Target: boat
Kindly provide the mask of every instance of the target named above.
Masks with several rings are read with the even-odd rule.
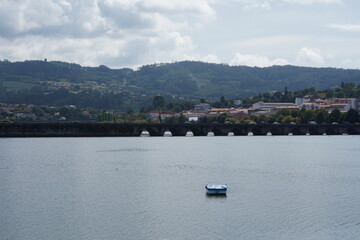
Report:
[[[225,195],[227,191],[227,185],[217,185],[209,184],[205,186],[206,192],[207,194],[214,195]]]

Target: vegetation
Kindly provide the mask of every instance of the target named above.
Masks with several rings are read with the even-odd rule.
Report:
[[[111,69],[102,65],[98,67],[83,67],[76,64],[60,62],[34,61],[16,62],[0,61],[0,102],[35,104],[39,105],[46,104],[53,106],[72,105],[102,109],[111,109],[124,112],[136,112],[150,108],[160,108],[152,103],[153,96],[162,95],[168,104],[172,103],[174,107],[164,106],[168,108],[176,108],[177,112],[190,106],[179,105],[175,106],[180,100],[193,101],[200,99],[204,101],[213,102],[223,96],[219,104],[213,103],[214,107],[224,107],[230,104],[224,99],[245,98],[244,103],[249,105],[257,101],[293,101],[295,97],[303,95],[316,93],[324,97],[359,97],[360,70],[350,70],[330,68],[313,68],[289,66],[276,66],[264,68],[225,65],[186,61],[168,64],[156,64],[143,66],[137,70],[127,69]],[[336,86],[340,86],[343,81],[343,86],[339,88],[330,88]],[[318,92],[314,89],[329,89]],[[273,94],[268,93],[271,91],[278,91]]]
[[[277,112],[268,116],[263,115],[257,116],[251,116],[247,118],[241,119],[237,119],[228,117],[224,120],[227,122],[236,123],[247,123],[251,122],[260,123],[267,123],[296,124],[306,124],[312,122],[320,124],[343,123],[356,123],[360,122],[360,119],[358,111],[354,109],[350,109],[347,113],[342,113],[337,109],[335,109],[330,113],[323,109],[317,110],[307,110],[303,109],[299,110],[288,110],[284,109]],[[205,122],[209,122],[216,121],[216,119],[208,119],[209,120]],[[203,122],[205,120],[199,120]]]

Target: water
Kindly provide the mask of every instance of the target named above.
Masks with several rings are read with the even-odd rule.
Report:
[[[360,136],[293,136],[279,137],[265,136],[261,137],[198,137],[82,138],[38,138],[0,139],[0,240],[81,239],[228,239],[299,239],[304,240],[357,239],[360,235]],[[206,197],[204,186],[211,183],[229,185],[227,197]]]

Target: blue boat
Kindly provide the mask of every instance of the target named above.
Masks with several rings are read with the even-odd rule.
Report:
[[[227,191],[227,185],[214,185],[210,184],[205,186],[206,192],[207,194],[214,195],[225,195]]]

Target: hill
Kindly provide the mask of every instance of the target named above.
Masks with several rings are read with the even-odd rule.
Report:
[[[352,82],[360,85],[360,70],[328,68],[315,68],[291,66],[276,66],[263,68],[240,66],[231,66],[223,64],[216,64],[188,61],[164,64],[155,64],[143,66],[137,70],[127,69],[111,69],[102,65],[98,67],[84,67],[77,64],[61,62],[33,61],[18,62],[0,61],[0,102],[46,104],[60,105],[69,104],[109,109],[109,108],[118,109],[125,108],[125,105],[133,105],[137,108],[148,103],[150,98],[157,94],[172,96],[176,98],[195,99],[219,99],[221,95],[227,98],[243,98],[270,91],[283,90],[285,86],[292,91],[305,88],[313,87],[317,89],[323,89],[338,86],[343,82]]]

